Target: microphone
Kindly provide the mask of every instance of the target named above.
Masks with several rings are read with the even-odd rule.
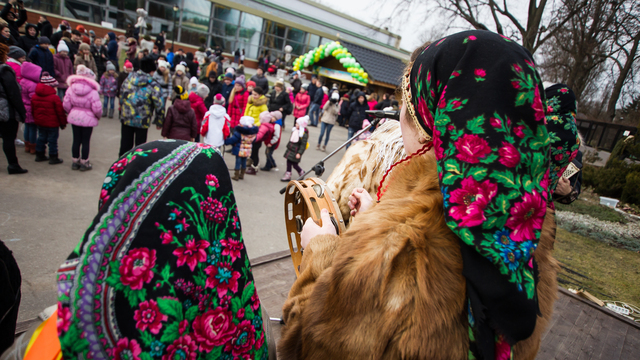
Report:
[[[376,117],[377,118],[387,118],[396,120],[400,121],[400,112],[398,111],[393,111],[373,110],[366,110],[365,112],[370,115],[372,115]]]

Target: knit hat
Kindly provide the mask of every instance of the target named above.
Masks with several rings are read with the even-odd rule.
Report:
[[[76,75],[78,75],[89,78],[94,79],[95,79],[95,73],[90,69],[83,65],[78,65],[77,69],[76,70]]]
[[[116,69],[114,65],[109,61],[108,60],[106,67],[106,71],[114,70],[115,71]]]
[[[186,69],[184,65],[183,65],[180,64],[175,67],[176,72],[179,71],[180,71],[184,74],[186,73]]]
[[[254,118],[250,116],[242,116],[239,121],[242,126],[249,127],[253,125],[254,123]]]
[[[89,34],[96,36],[94,35],[96,35],[94,30],[89,30]]]
[[[77,25],[76,30],[80,31],[82,33],[86,32],[86,30],[83,25]]]
[[[141,70],[146,73],[150,73],[156,70],[156,64],[154,59],[150,56],[144,56],[140,62],[140,70]]]
[[[204,99],[207,98],[210,92],[210,90],[207,86],[203,84],[199,84],[196,91],[197,95]]]
[[[59,53],[63,51],[69,52],[70,51],[69,48],[65,42],[66,41],[60,41],[57,47],[57,52]]]
[[[128,60],[125,60],[123,68],[133,69],[133,66],[131,62],[127,59]]]
[[[38,38],[38,44],[47,44],[47,45],[51,44],[49,38],[43,36]]]
[[[26,53],[24,50],[17,46],[10,46],[9,51],[7,55],[9,58],[18,59],[23,58],[21,57],[26,57]]]
[[[41,75],[40,82],[41,83],[49,86],[54,88],[58,87],[59,84],[57,80],[48,73],[49,72],[44,71]]]
[[[272,117],[270,112],[266,111],[263,111],[263,112],[259,114],[259,120],[261,124],[268,123],[270,122]]]
[[[171,67],[169,63],[166,61],[162,60],[158,60],[158,68],[163,67],[166,69],[169,69]]]
[[[254,88],[256,87],[256,83],[255,82],[250,80],[250,81],[246,83],[247,88],[248,87],[250,86]]]
[[[338,92],[333,92],[331,96],[331,99],[334,100],[339,100],[339,96]]]
[[[79,45],[79,51],[83,51],[86,50],[90,51],[90,45],[85,43],[83,43]]]
[[[195,84],[196,86],[199,82],[198,79],[194,76],[192,77],[191,78],[189,82],[189,86],[191,87]]]
[[[303,89],[306,91],[308,88],[308,84],[302,84],[301,87]]]
[[[275,86],[282,88],[280,89],[284,89],[284,85],[283,81],[281,81],[279,80],[275,82],[274,87],[277,87]]]
[[[225,104],[225,98],[220,94],[216,94],[214,97],[214,104],[223,105]]]
[[[296,122],[296,124],[300,125],[300,130],[302,130],[307,127],[307,126],[309,122],[309,117],[308,115],[297,119]],[[302,133],[302,131],[300,132]],[[300,135],[302,136],[302,134]]]
[[[237,77],[235,81],[235,84],[239,84],[244,88],[242,89],[246,89],[246,87],[245,79],[244,75],[241,75]]]
[[[278,119],[279,119],[283,118],[283,114],[279,111],[273,111],[269,113],[271,114],[270,115],[275,118]]]
[[[188,92],[185,91],[182,86],[178,85],[173,88],[176,93],[181,100],[187,100],[189,96]]]
[[[227,78],[233,80],[233,74],[228,72],[227,72],[224,77],[225,77],[225,79]]]
[[[235,69],[233,67],[229,67],[226,69],[226,73],[231,73],[229,74],[235,75]]]

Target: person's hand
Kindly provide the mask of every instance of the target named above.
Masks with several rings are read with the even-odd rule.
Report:
[[[369,209],[373,206],[374,202],[370,195],[365,189],[361,188],[355,188],[349,198],[348,205],[350,209],[350,216],[354,217],[359,213],[361,213]]]
[[[282,107],[278,109],[280,110],[278,111],[283,112],[283,108]]]
[[[271,144],[267,144],[267,147],[270,148],[273,146]]]
[[[301,234],[301,244],[303,249],[307,247],[311,239],[319,235],[336,235],[336,231],[331,220],[328,209],[321,209],[321,219],[323,226],[321,227],[316,224],[312,219],[313,218],[308,218],[302,230]]]
[[[557,195],[562,196],[568,195],[571,191],[572,189],[570,183],[570,181],[564,177],[561,177],[558,182],[555,192]]]
[[[296,154],[296,159],[300,159],[301,157],[301,155],[300,154]]]

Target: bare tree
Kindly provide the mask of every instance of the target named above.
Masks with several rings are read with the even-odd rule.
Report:
[[[558,30],[563,28],[567,22],[575,16],[589,0],[573,1],[562,0],[557,2],[557,8],[547,9],[548,0],[529,0],[527,11],[526,25],[522,23],[509,7],[507,0],[501,2],[493,0],[437,0],[439,7],[450,14],[463,19],[476,29],[489,30],[495,29],[497,33],[519,39],[524,47],[533,53],[537,51],[541,45],[553,37]],[[549,20],[543,25],[543,16],[546,10],[551,16],[546,16]],[[487,14],[490,14],[491,24],[486,22]]]

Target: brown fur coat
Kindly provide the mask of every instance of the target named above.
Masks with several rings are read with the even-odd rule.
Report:
[[[429,154],[397,167],[382,201],[367,212],[358,215],[347,232],[341,236],[318,236],[312,239],[304,254],[300,276],[294,284],[283,308],[284,325],[278,348],[280,359],[466,359],[468,352],[468,333],[465,306],[465,280],[463,276],[459,241],[444,223],[442,198],[437,179],[435,158]],[[541,336],[551,316],[557,289],[556,281],[557,265],[551,254],[555,233],[554,213],[549,208],[543,227],[543,235],[535,255],[540,271],[538,294],[541,313],[533,336],[515,346],[514,359],[534,359],[538,350]]]

